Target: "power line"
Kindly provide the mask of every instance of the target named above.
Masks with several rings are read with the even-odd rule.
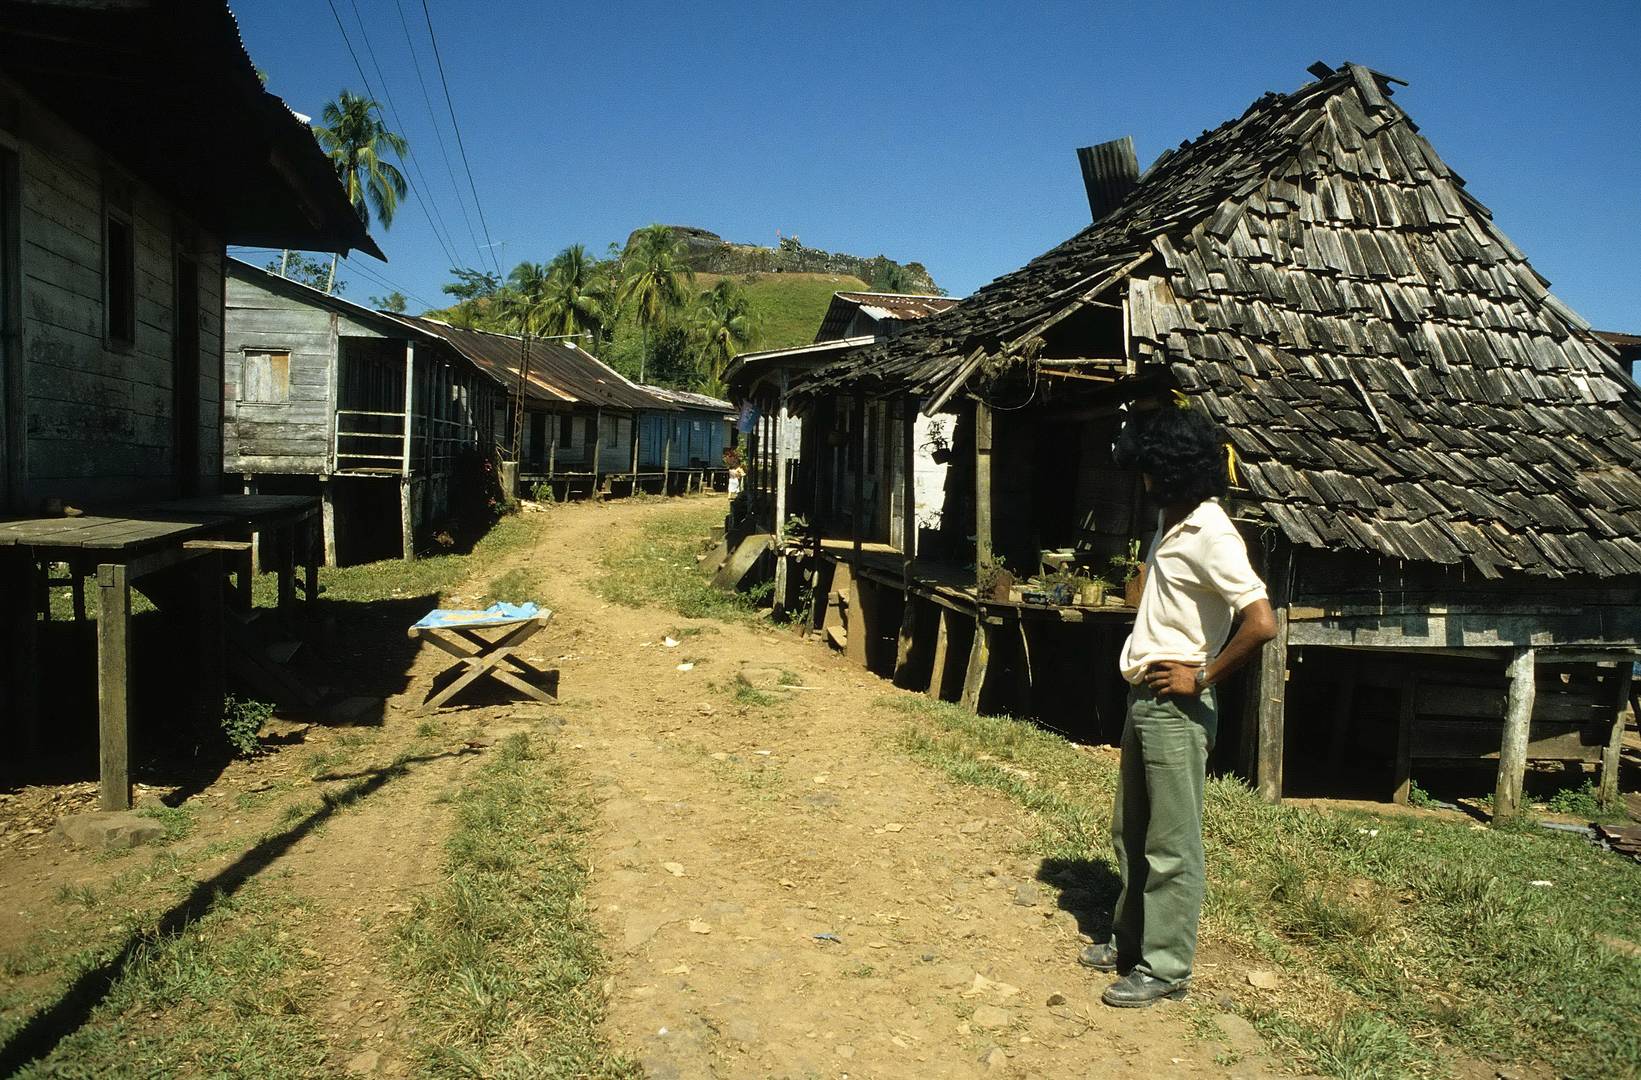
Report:
[[[450,231],[442,216],[433,214],[421,194],[422,190],[431,191],[415,153],[414,145],[407,140],[406,147],[406,158],[416,177],[418,186],[413,191],[422,203],[430,224],[447,256],[453,256],[455,248],[453,240],[448,239]],[[350,0],[363,43],[382,88],[382,94],[397,130],[406,133],[408,129],[398,112],[391,89],[374,51],[367,27],[359,11],[357,0]],[[439,218],[438,225],[433,224],[435,215]],[[440,235],[440,226],[443,226],[444,235]]]
[[[494,243],[490,235],[464,146],[454,108],[427,1],[421,1],[435,58],[460,155],[463,161],[476,210],[478,214],[492,264],[499,277],[502,273],[500,265],[494,254]]]
[[[399,293],[429,309],[434,309],[438,306],[421,297],[366,266],[361,262],[354,262],[350,257],[342,260],[350,270],[357,271],[373,281],[380,286]]]
[[[378,97],[361,63],[333,0],[327,0],[342,38],[367,93],[374,101]],[[454,261],[454,251],[450,244],[440,232],[431,210],[423,198],[419,187],[412,187],[412,193],[428,221],[430,228],[447,256]],[[384,93],[381,98],[387,100],[394,119],[395,126],[404,131],[389,95],[385,93],[386,87],[384,78]],[[420,181],[425,182],[407,142],[407,156]],[[370,48],[367,36],[365,41],[366,47]],[[358,13],[356,4],[354,10],[357,19]],[[378,76],[381,68],[377,65]],[[362,19],[360,25],[363,32]]]
[[[476,253],[482,263],[484,249],[479,243],[448,152],[448,148],[419,61],[419,52],[412,38],[408,22],[403,11],[402,0],[394,0],[415,72],[442,157],[462,216]],[[452,259],[452,267],[459,265],[459,260]]]

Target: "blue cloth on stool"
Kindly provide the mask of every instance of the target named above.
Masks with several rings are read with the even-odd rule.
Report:
[[[483,611],[435,609],[416,623],[412,628],[466,628],[496,626],[526,621],[538,617],[540,609],[534,602],[519,604],[498,603]]]

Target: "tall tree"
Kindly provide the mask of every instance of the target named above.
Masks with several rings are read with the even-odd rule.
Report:
[[[633,311],[641,328],[645,354],[647,354],[651,332],[683,306],[685,297],[684,286],[694,282],[694,272],[682,259],[683,241],[674,237],[670,227],[654,224],[637,231],[623,256],[623,278],[619,296],[620,305]],[[646,356],[640,356],[639,382],[644,382]]]
[[[540,309],[540,333],[568,336],[590,331],[596,339],[603,331],[608,319],[608,300],[602,275],[582,244],[574,244],[562,251],[551,262]]]
[[[369,225],[373,210],[377,222],[385,229],[390,226],[399,202],[408,193],[408,185],[400,169],[385,157],[389,153],[402,160],[408,152],[408,144],[404,137],[387,129],[380,117],[377,102],[343,89],[336,101],[326,103],[314,132],[321,145],[329,155],[346,189],[349,200],[362,221]],[[333,255],[327,292],[333,283],[339,255]]]
[[[543,300],[546,292],[549,270],[548,265],[526,261],[518,264],[509,274],[507,284],[499,295],[502,322],[507,330],[528,334],[538,334]]]
[[[716,395],[723,390],[723,376],[728,363],[752,340],[753,324],[745,293],[730,279],[722,279],[700,297],[696,306],[694,323],[703,356],[702,390]]]

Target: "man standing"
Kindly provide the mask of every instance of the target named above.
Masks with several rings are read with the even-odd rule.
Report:
[[[1130,684],[1112,826],[1114,852],[1123,885],[1114,911],[1112,941],[1084,948],[1079,960],[1096,970],[1125,973],[1101,997],[1108,1006],[1141,1007],[1185,994],[1192,969],[1205,886],[1202,823],[1205,765],[1216,735],[1217,717],[1212,687],[1252,657],[1275,633],[1275,621],[1263,582],[1253,573],[1244,541],[1216,499],[1227,492],[1227,455],[1219,430],[1201,410],[1188,407],[1166,407],[1126,425],[1115,449],[1119,466],[1140,471],[1147,491],[1164,508],[1142,571],[1143,587],[1134,627],[1120,658],[1121,673]],[[1229,633],[1237,613],[1242,621],[1234,636]]]

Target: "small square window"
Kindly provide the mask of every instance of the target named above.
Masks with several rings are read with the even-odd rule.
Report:
[[[246,404],[283,404],[289,402],[290,372],[290,351],[248,350],[244,352],[240,402]]]

